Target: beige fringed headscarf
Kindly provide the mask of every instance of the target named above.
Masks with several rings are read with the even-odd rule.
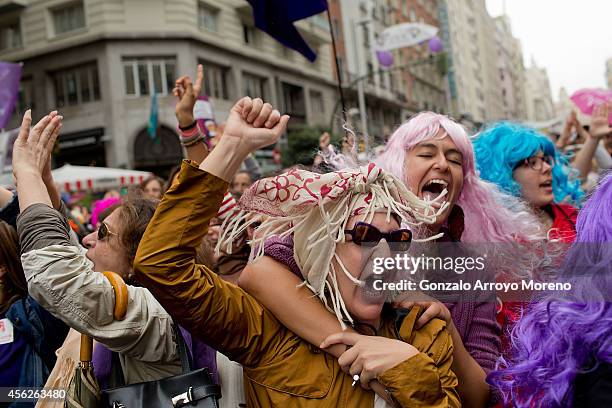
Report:
[[[223,223],[223,232],[217,244],[217,252],[225,244],[230,252],[232,241],[251,224],[259,221],[259,217],[249,217],[253,213],[267,216],[258,228],[251,244],[252,249],[251,260],[257,259],[264,254],[264,241],[272,235],[286,236],[293,233],[294,256],[307,285],[337,317],[344,327],[344,319],[353,322],[339,293],[335,269],[331,260],[335,257],[344,273],[357,285],[363,284],[349,273],[335,254],[336,244],[345,241],[346,224],[351,216],[362,216],[370,223],[376,212],[386,212],[388,222],[392,213],[398,215],[406,227],[433,223],[438,215],[446,209],[448,204],[444,203],[437,211],[430,204],[434,202],[440,202],[446,194],[446,190],[431,202],[425,202],[409,191],[401,181],[374,164],[370,164],[357,169],[347,169],[324,174],[295,169],[278,176],[259,180],[243,194],[238,204],[240,213]],[[424,240],[436,239],[439,235]]]

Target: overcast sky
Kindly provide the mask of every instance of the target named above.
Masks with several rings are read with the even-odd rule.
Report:
[[[605,60],[612,57],[612,1],[608,0],[505,0],[506,14],[510,17],[514,36],[521,40],[526,68],[530,65],[532,55],[540,67],[546,67],[550,80],[553,99],[557,100],[560,87],[565,87],[569,94],[581,88],[605,88]],[[504,0],[486,0],[489,13],[494,17],[502,14]]]

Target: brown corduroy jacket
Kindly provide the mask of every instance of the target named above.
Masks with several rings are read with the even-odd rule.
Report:
[[[266,309],[242,289],[219,278],[208,267],[195,263],[195,249],[205,234],[210,219],[216,214],[227,186],[226,182],[199,169],[195,164],[184,162],[177,183],[166,193],[146,231],[139,248],[134,265],[136,276],[154,295],[167,311],[187,330],[244,367],[245,379],[245,393],[249,407],[373,407],[375,394],[358,386],[351,386],[352,378],[342,371],[336,359],[312,346],[285,327]],[[442,320],[434,319],[419,330],[413,329],[420,310],[416,306],[404,319],[398,332],[391,321],[384,325],[381,335],[406,341],[421,352],[383,373],[377,378],[401,407],[460,407],[460,401],[456,390],[457,378],[451,370],[453,346],[451,338]]]

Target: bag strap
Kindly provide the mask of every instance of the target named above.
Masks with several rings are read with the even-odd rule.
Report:
[[[119,353],[115,352],[112,352],[111,363],[111,370],[109,379],[108,384],[109,388],[122,387],[126,385],[125,379],[119,358]]]
[[[181,369],[183,374],[186,374],[192,371],[193,363],[192,357],[189,353],[186,342],[179,326],[173,318],[173,323],[172,327],[175,335],[179,357],[181,364]]]

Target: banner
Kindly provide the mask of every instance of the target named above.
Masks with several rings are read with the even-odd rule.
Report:
[[[438,32],[438,28],[433,26],[421,23],[405,23],[389,27],[382,31],[378,38],[376,46],[376,50],[389,51],[394,49],[408,47],[416,45],[428,40],[435,36]]]
[[[197,121],[199,127],[202,133],[206,136],[207,140],[217,136],[217,124],[214,118],[213,106],[206,95],[202,95],[198,97],[198,98],[194,106],[194,112],[193,110],[194,117]]]
[[[22,68],[20,64],[0,62],[0,89],[0,129],[5,127],[15,107],[19,91],[19,86]]]
[[[147,130],[150,137],[153,140],[157,139],[157,129],[159,124],[158,121],[158,106],[157,93],[154,88],[153,92],[151,104],[151,108],[149,117],[148,126]]]

